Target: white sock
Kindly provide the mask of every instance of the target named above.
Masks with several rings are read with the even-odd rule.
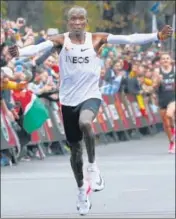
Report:
[[[96,161],[92,163],[89,163],[88,167],[89,166],[91,168],[97,168],[97,164]]]
[[[79,190],[82,191],[86,189],[86,182],[84,180],[82,187],[78,187]]]

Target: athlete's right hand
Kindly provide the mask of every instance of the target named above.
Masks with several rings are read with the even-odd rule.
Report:
[[[15,45],[8,47],[8,52],[12,58],[20,56],[19,55],[19,51],[17,46]]]

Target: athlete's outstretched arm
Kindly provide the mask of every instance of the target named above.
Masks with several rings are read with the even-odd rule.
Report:
[[[101,39],[101,44],[107,43],[114,44],[144,44],[157,41],[160,40],[164,40],[172,36],[173,31],[171,27],[168,25],[167,25],[159,32],[155,33],[141,34],[123,35],[116,35],[105,33],[103,33],[97,34],[97,38],[99,36]]]
[[[54,48],[54,45],[52,41],[48,40],[46,41],[36,45],[31,45],[18,50],[19,54],[18,56],[20,57],[31,56],[37,55],[38,53],[43,52],[47,50],[50,50],[53,46]]]
[[[64,36],[62,35],[59,35],[51,37],[46,41],[36,45],[32,45],[25,47],[21,49],[18,49],[18,47],[16,45],[11,47],[9,47],[9,52],[12,57],[27,56],[34,56],[40,52],[42,52],[53,48],[54,47],[58,47],[62,46],[64,40]]]

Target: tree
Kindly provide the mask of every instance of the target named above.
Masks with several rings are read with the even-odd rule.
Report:
[[[60,32],[65,32],[67,29],[67,25],[66,14],[69,9],[75,5],[78,5],[83,7],[87,9],[88,13],[88,19],[89,23],[88,30],[90,31],[94,31],[96,30],[97,22],[101,20],[101,16],[99,8],[97,5],[98,4],[94,1],[69,1],[69,5],[68,2],[60,1],[45,1],[44,4],[44,22],[46,27],[49,28],[49,27],[58,28]]]
[[[1,13],[3,18],[7,17],[7,3],[5,1],[1,1]]]

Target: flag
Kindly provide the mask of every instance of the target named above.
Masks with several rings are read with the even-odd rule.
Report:
[[[18,91],[14,94],[15,96],[14,100],[20,102],[23,112],[23,121],[22,123],[23,127],[27,133],[31,134],[33,132],[39,129],[46,121],[49,117],[48,111],[47,110],[44,105],[38,97],[30,91],[26,91],[22,90],[24,91]]]
[[[156,16],[154,13],[152,16],[152,33],[156,33],[158,30],[157,25],[157,21]]]
[[[176,36],[175,23],[175,15],[174,13],[173,18],[172,24],[173,34],[171,40],[171,53],[172,51],[174,58],[175,56],[175,42]]]
[[[172,39],[175,39],[176,32],[175,27],[175,13],[173,16],[172,26],[173,32]]]
[[[151,12],[155,13],[155,14],[159,12],[160,2],[156,2],[150,9]]]
[[[143,116],[147,116],[147,114],[146,110],[143,96],[140,94],[139,93],[136,97],[138,105],[140,109],[140,111]]]

